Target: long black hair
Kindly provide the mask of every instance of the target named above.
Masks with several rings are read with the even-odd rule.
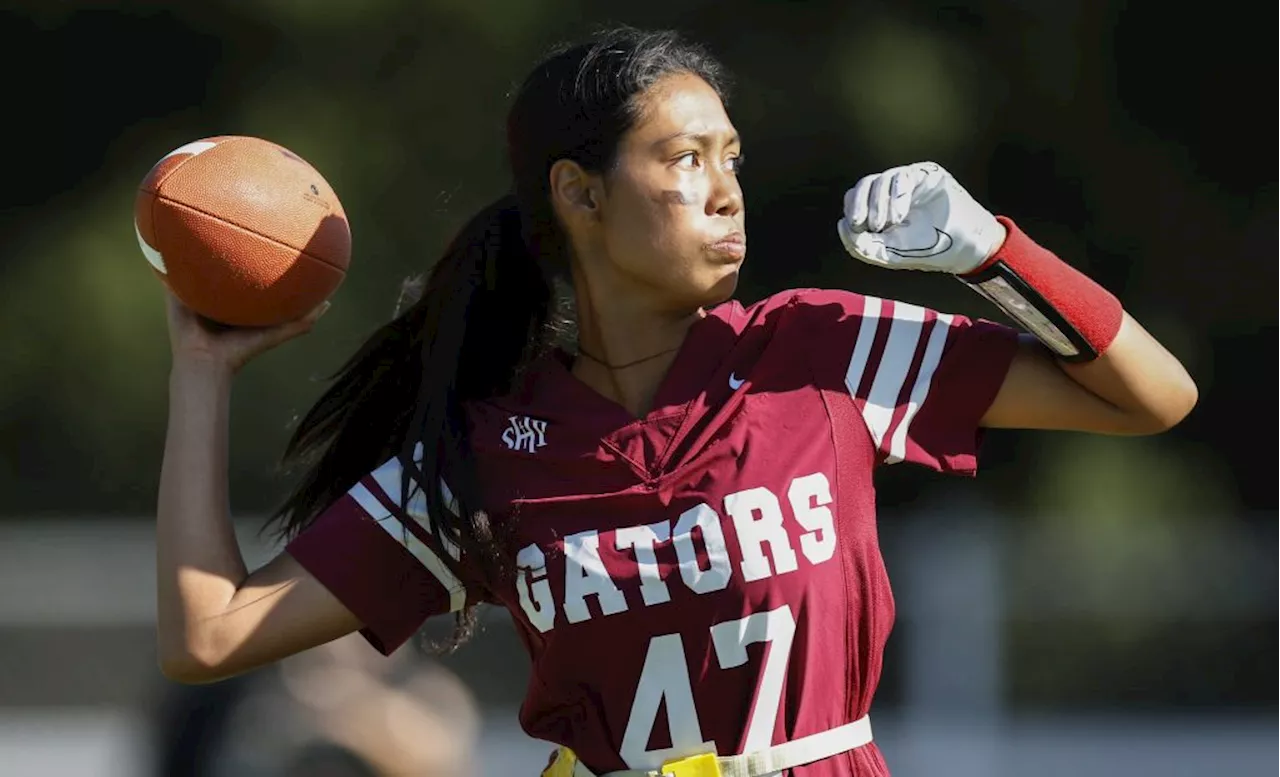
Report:
[[[427,275],[418,298],[375,332],[338,372],[332,384],[300,422],[284,454],[285,467],[305,468],[301,479],[269,523],[285,538],[297,533],[373,468],[398,455],[405,472],[400,504],[407,505],[410,492],[421,489],[436,542],[454,544],[490,585],[508,576],[514,562],[482,506],[479,478],[471,454],[463,403],[506,393],[529,363],[548,351],[572,323],[571,311],[556,284],[567,276],[569,250],[550,203],[549,172],[556,160],[571,159],[590,172],[607,173],[614,163],[620,140],[639,119],[642,95],[660,78],[685,72],[700,76],[725,99],[727,88],[725,70],[706,50],[672,32],[618,27],[600,31],[584,43],[555,49],[532,70],[518,90],[507,117],[507,149],[514,190],[480,211],[463,227]],[[461,643],[474,629],[474,610],[459,612],[453,644]],[[445,504],[444,482],[456,503]]]

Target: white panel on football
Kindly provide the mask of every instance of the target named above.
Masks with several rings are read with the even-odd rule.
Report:
[[[149,263],[159,272],[163,274],[167,274],[167,269],[161,253],[149,245],[142,236],[135,219],[135,232],[142,252]]]
[[[214,147],[218,143],[210,141],[193,141],[177,148],[162,157],[160,161],[175,156],[183,154],[197,155]]]

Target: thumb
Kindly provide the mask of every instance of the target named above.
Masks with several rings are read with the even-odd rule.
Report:
[[[886,251],[886,234],[865,232],[854,236],[854,252],[856,256],[866,263],[891,269],[894,265]]]
[[[885,244],[883,234],[868,232],[854,232],[848,223],[847,219],[841,219],[837,224],[837,232],[846,251],[856,259],[869,264],[890,268],[891,264],[887,259],[884,246]]]

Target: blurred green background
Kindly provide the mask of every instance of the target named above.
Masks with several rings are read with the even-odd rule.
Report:
[[[655,2],[601,14],[599,2],[494,0],[331,2],[267,1],[251,3],[133,3],[9,2],[0,50],[7,80],[6,165],[0,184],[0,396],[4,513],[147,513],[153,503],[165,413],[167,353],[160,291],[135,245],[131,222],[133,189],[154,160],[182,142],[213,134],[253,134],[273,139],[311,160],[334,185],[350,215],[356,251],[351,273],[316,334],[250,366],[239,384],[234,420],[233,491],[239,510],[266,510],[283,492],[273,467],[292,419],[317,395],[323,378],[390,312],[400,278],[427,268],[461,221],[504,188],[503,123],[507,94],[544,47],[608,20],[679,27],[712,46],[738,76],[732,111],[750,158],[745,177],[753,249],[739,296],[746,302],[790,285],[831,285],[992,317],[997,313],[950,280],[862,267],[845,257],[833,232],[844,190],[865,173],[917,159],[939,160],[989,207],[1017,218],[1035,237],[1106,284],[1189,365],[1202,389],[1203,403],[1181,429],[1153,441],[1083,441],[1062,435],[1022,434],[993,442],[992,492],[1020,507],[1087,506],[1090,493],[1164,511],[1274,507],[1274,446],[1248,444],[1251,416],[1270,411],[1275,386],[1276,186],[1269,160],[1275,113],[1257,102],[1215,95],[1254,77],[1248,19],[1152,3],[1026,4]],[[1086,485],[1103,474],[1118,481],[1106,489]],[[1047,478],[1066,467],[1079,482]]]
[[[923,510],[982,508],[1017,536],[1007,562],[1009,696],[1026,704],[1274,708],[1275,645],[1277,214],[1272,8],[1239,3],[1180,5],[1155,1],[802,2],[659,0],[627,5],[576,0],[271,0],[191,3],[10,0],[0,5],[0,71],[5,73],[0,228],[0,519],[149,521],[154,504],[166,413],[168,355],[161,291],[137,248],[131,223],[134,189],[155,159],[184,142],[217,134],[256,134],[285,145],[313,163],[337,190],[351,220],[356,256],[331,310],[313,333],[248,366],[236,386],[232,436],[232,493],[235,512],[255,522],[281,498],[286,484],[275,465],[293,423],[347,354],[391,313],[401,279],[426,269],[464,219],[504,190],[503,123],[509,92],[544,48],[608,21],[678,28],[707,43],[737,75],[730,110],[750,157],[744,177],[752,247],[739,294],[744,303],[789,286],[830,286],[901,298],[959,313],[996,318],[996,311],[949,278],[875,270],[845,256],[834,231],[843,194],[861,175],[924,158],[942,163],[981,201],[1105,284],[1189,366],[1203,397],[1191,417],[1170,434],[1140,440],[1037,433],[993,433],[979,481],[959,483],[894,468],[880,482],[888,555],[912,553],[891,520]],[[883,697],[893,701],[905,682],[890,659]],[[1056,610],[1043,603],[1061,589],[1071,592]]]

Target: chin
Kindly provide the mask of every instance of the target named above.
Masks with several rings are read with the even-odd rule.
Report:
[[[733,265],[708,287],[703,295],[704,301],[701,306],[706,307],[720,304],[732,298],[736,290],[739,278],[739,266]]]

